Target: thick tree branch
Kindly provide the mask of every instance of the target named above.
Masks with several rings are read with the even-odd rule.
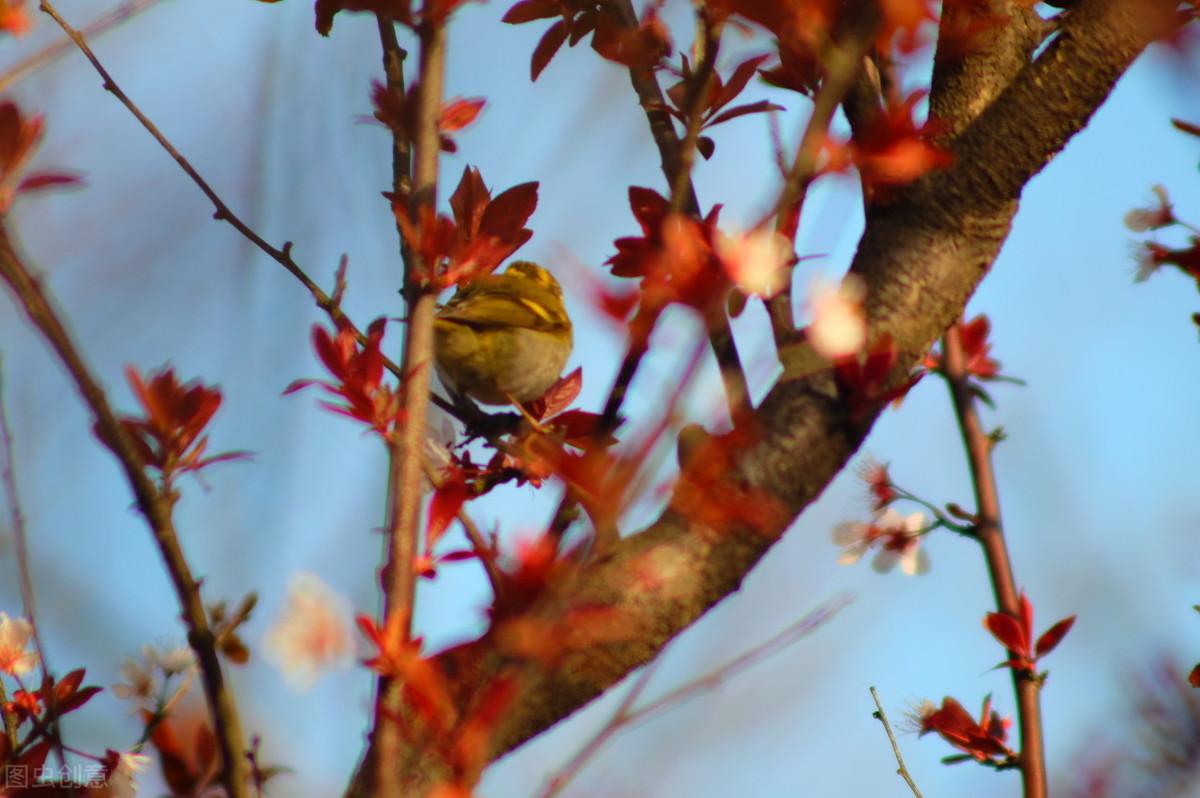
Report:
[[[1159,32],[1151,11],[1172,9],[1172,0],[1082,0],[1061,33],[1037,61],[1022,69],[1009,86],[956,140],[957,164],[943,172],[925,177],[889,204],[874,208],[852,266],[867,286],[866,310],[874,333],[890,332],[904,353],[895,373],[899,378],[961,313],[965,303],[994,260],[1006,236],[1022,186],[1082,128],[1135,57]],[[628,636],[572,650],[552,669],[537,673],[492,739],[492,754],[498,756],[569,715],[655,655],[673,637],[738,587],[748,571],[840,470],[864,439],[877,413],[852,419],[831,375],[826,371],[800,376],[786,372],[755,413],[753,427],[765,434],[735,451],[723,488],[759,498],[775,510],[761,527],[729,526],[718,530],[697,520],[678,501],[644,532],[623,540],[607,559],[590,564],[566,589],[547,596],[538,611],[555,618],[573,608],[606,606],[620,618]],[[441,653],[436,659],[459,692],[455,702],[464,707],[510,661],[491,636]],[[420,751],[409,749],[395,763],[413,794],[437,780],[441,765]]]

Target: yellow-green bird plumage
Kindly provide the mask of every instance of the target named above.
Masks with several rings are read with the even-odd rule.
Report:
[[[532,262],[520,261],[512,263],[503,274],[480,277],[461,289],[439,311],[434,322],[436,367],[440,378],[447,386],[484,404],[503,405],[513,401],[526,402],[541,396],[560,376],[573,347],[572,326],[564,305],[561,287],[550,273]]]

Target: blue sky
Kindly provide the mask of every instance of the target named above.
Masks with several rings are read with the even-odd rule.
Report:
[[[1030,185],[999,261],[968,308],[993,318],[996,357],[1029,387],[996,386],[997,411],[985,417],[1010,435],[996,457],[1016,576],[1037,605],[1039,626],[1078,612],[1078,626],[1050,659],[1045,705],[1051,773],[1066,774],[1097,730],[1120,718],[1123,677],[1165,645],[1186,664],[1199,657],[1195,481],[1200,350],[1190,316],[1200,305],[1193,283],[1171,273],[1135,286],[1123,215],[1163,182],[1183,214],[1200,219],[1200,144],[1170,128],[1171,115],[1195,119],[1200,83],[1162,51],[1138,61],[1087,129]],[[86,174],[86,190],[22,201],[12,215],[29,255],[45,274],[96,370],[124,409],[132,407],[121,369],[169,363],[224,389],[211,446],[256,451],[255,461],[213,468],[203,486],[187,485],[178,518],[185,545],[210,597],[262,596],[247,636],[256,644],[280,607],[291,573],[314,571],[365,611],[373,608],[384,476],[380,447],[351,424],[316,408],[313,396],[280,396],[292,379],[320,375],[307,335],[321,316],[291,277],[211,217],[211,207],[75,55],[17,84],[15,98],[47,114],[48,133],[36,165],[74,168]],[[830,529],[867,513],[861,487],[849,470],[832,484],[734,595],[673,644],[648,693],[651,697],[726,661],[845,589],[858,598],[827,627],[746,675],[609,745],[566,794],[579,796],[904,795],[866,688],[876,685],[895,721],[914,699],[954,695],[970,708],[991,690],[1002,713],[1012,710],[1011,691],[980,620],[991,607],[980,555],[970,543],[941,534],[928,541],[934,571],[918,580],[837,565]],[[398,313],[395,228],[378,192],[388,187],[389,144],[382,128],[360,123],[380,58],[373,21],[340,15],[329,40],[313,33],[310,4],[172,0],[97,42],[114,76],[239,213],[272,242],[294,241],[297,260],[327,286],[342,252],[350,256],[348,311],[359,321]],[[528,56],[544,25],[500,26],[505,4],[465,6],[451,35],[447,94],[487,97],[490,105],[443,164],[444,196],[469,162],[495,190],[531,180],[542,181],[533,239],[521,253],[562,274],[579,331],[572,364],[584,366],[583,407],[598,409],[622,349],[617,332],[591,313],[573,268],[599,269],[615,238],[636,231],[625,197],[629,184],[663,188],[656,154],[624,72],[582,48],[561,53],[535,85],[528,81]],[[112,684],[120,661],[148,641],[183,640],[169,586],[114,463],[98,446],[65,374],[5,298],[0,305],[0,339],[36,580],[55,669],[86,665],[95,683]],[[260,656],[234,676],[249,729],[262,733],[268,756],[298,770],[278,794],[327,797],[342,786],[361,746],[370,680],[361,672],[332,675],[307,694],[290,693]],[[971,503],[962,452],[944,388],[930,379],[879,422],[863,450],[891,464],[896,481],[933,501]],[[724,220],[750,222],[774,197],[767,124],[754,116],[717,129],[717,158],[697,167],[701,205],[725,202]],[[494,766],[480,788],[484,797],[528,796],[607,717],[612,695]],[[800,236],[800,253],[825,255],[800,268],[837,275],[849,263],[863,220],[853,181],[835,177],[814,192]],[[487,590],[473,566],[461,564],[422,588],[416,623],[434,649],[480,630]],[[926,794],[1012,794],[1017,776],[939,764],[944,744],[901,738],[910,769]],[[697,327],[683,313],[664,322],[627,405],[635,424],[655,408]],[[499,524],[505,539],[535,532],[553,496],[505,489],[471,507],[483,525]],[[68,730],[84,745],[120,747],[135,739],[138,724],[106,692]],[[691,419],[709,423],[720,384],[707,361],[687,406]],[[747,99],[771,97],[787,107],[782,130],[794,138],[807,112],[806,102],[752,83]],[[752,317],[738,329],[761,388],[772,371]],[[0,611],[18,609],[12,546],[0,544]],[[29,39],[4,51],[12,59],[54,35],[44,17]],[[92,18],[94,3],[63,1],[60,11],[77,23]]]

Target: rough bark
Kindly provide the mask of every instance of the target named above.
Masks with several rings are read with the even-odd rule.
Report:
[[[1031,63],[1027,56],[1043,29],[1016,3],[998,3],[1013,13],[1014,31],[996,37],[985,57],[941,65],[934,95],[953,122],[947,141],[957,156],[954,166],[920,180],[887,205],[872,208],[851,269],[867,283],[867,312],[874,333],[889,332],[904,353],[896,373],[905,372],[957,317],[996,257],[1008,233],[1022,188],[1087,122],[1137,55],[1163,31],[1163,22],[1176,6],[1171,0],[1080,0],[1048,47]],[[782,510],[767,529],[712,529],[671,510],[646,529],[625,539],[607,559],[591,564],[566,588],[546,598],[537,612],[550,616],[581,607],[604,605],[620,615],[628,633],[619,639],[572,650],[556,667],[532,674],[492,740],[492,757],[498,757],[571,714],[658,653],[667,642],[740,586],[745,575],[846,463],[867,435],[875,417],[850,419],[830,373],[785,374],[755,412],[754,426],[770,433],[737,451],[727,481],[748,495],[768,496]],[[437,656],[460,706],[466,709],[494,676],[511,663],[490,635]],[[414,744],[395,765],[403,774],[409,794],[420,795],[448,772],[436,756]]]

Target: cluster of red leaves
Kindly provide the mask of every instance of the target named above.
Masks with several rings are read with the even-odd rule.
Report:
[[[531,60],[531,79],[536,80],[565,42],[572,48],[588,34],[593,34],[591,47],[604,58],[634,68],[654,68],[672,51],[672,44],[669,33],[659,17],[657,6],[652,5],[636,27],[625,27],[613,6],[588,0],[521,0],[507,11],[502,21],[516,25],[543,19],[559,18],[546,31],[535,47]]]
[[[917,90],[902,99],[890,98],[882,111],[874,116],[863,129],[858,131],[850,142],[826,141],[828,158],[827,171],[841,171],[853,164],[859,172],[869,202],[888,202],[897,187],[910,183],[933,169],[945,168],[953,162],[952,154],[934,145],[930,139],[942,129],[936,120],[931,119],[920,125],[914,121],[915,107],[924,99],[926,92]]]
[[[533,232],[525,226],[537,205],[538,182],[519,184],[493,197],[484,183],[478,169],[467,166],[450,200],[453,219],[435,213],[429,206],[423,204],[413,220],[404,197],[391,197],[393,210],[406,242],[418,256],[424,271],[414,277],[437,291],[450,286],[462,284],[492,272],[507,258],[531,238]]]
[[[537,425],[527,425],[509,440],[510,445],[497,452],[485,466],[474,465],[468,453],[450,453],[450,462],[443,468],[429,504],[423,553],[417,564],[418,570],[426,579],[436,576],[436,563],[462,560],[477,556],[492,556],[489,552],[452,552],[435,557],[433,550],[466,502],[483,494],[502,483],[515,480],[520,484],[527,482],[539,487],[545,478],[560,471],[570,457],[564,446],[584,449],[616,443],[612,435],[600,436],[600,415],[577,409],[567,410],[582,390],[582,369],[578,369],[559,379],[543,396],[528,403],[522,408]]]
[[[853,355],[837,360],[834,365],[834,375],[841,396],[852,419],[861,420],[873,409],[891,402],[899,402],[924,375],[924,371],[917,371],[898,384],[894,383],[895,377],[892,373],[899,362],[900,353],[893,339],[885,334],[877,339],[865,354]]]
[[[474,704],[462,712],[453,701],[446,678],[437,663],[421,654],[422,639],[410,637],[407,612],[396,612],[389,615],[382,628],[369,617],[360,614],[357,619],[360,629],[375,648],[375,655],[364,661],[366,667],[400,685],[406,711],[388,714],[388,720],[397,724],[411,742],[438,751],[441,759],[451,767],[453,778],[439,787],[436,794],[446,796],[467,796],[489,758],[491,736],[516,696],[518,683],[515,677],[503,674],[492,680],[480,693]]]
[[[836,28],[842,24],[841,13],[856,13],[855,5],[834,0],[794,0],[785,3],[774,0],[706,0],[705,7],[716,17],[735,15],[760,25],[777,38],[780,65],[763,74],[772,84],[809,94],[819,80],[822,70],[821,63]],[[927,42],[937,20],[934,0],[879,0],[880,18],[875,47],[882,53],[890,53],[895,49],[904,54],[912,53]]]
[[[159,470],[166,482],[179,474],[198,471],[214,463],[248,457],[246,452],[228,452],[208,457],[204,456],[208,440],[202,433],[221,403],[220,391],[194,380],[185,384],[180,382],[171,367],[150,374],[148,383],[134,368],[126,368],[126,376],[144,412],[142,417],[123,417],[120,421],[144,464]]]
[[[14,747],[8,733],[0,734],[0,796],[25,796],[27,787],[29,794],[39,795],[60,794],[64,796],[78,794],[67,790],[74,785],[64,785],[61,794],[41,789],[33,793],[32,775],[41,769],[54,746],[51,734],[54,720],[80,708],[102,690],[98,686],[81,687],[86,671],[78,668],[56,682],[44,675],[42,687],[34,691],[23,689],[16,690],[11,699],[0,706],[4,718],[15,720],[18,744]],[[28,779],[24,784],[19,779]]]
[[[764,100],[725,108],[740,95],[758,68],[770,56],[762,55],[748,59],[737,66],[727,82],[723,82],[718,74],[714,74],[700,107],[700,129],[705,130],[738,117],[750,114],[784,110],[783,107]],[[679,82],[667,89],[666,94],[668,100],[667,111],[685,126],[689,124],[688,98],[700,76],[693,74],[689,59],[683,55]],[[715,143],[709,136],[700,136],[697,140],[697,149],[705,159],[710,159],[715,150]]]
[[[310,386],[318,386],[342,402],[320,402],[322,407],[365,424],[386,440],[390,440],[404,422],[403,385],[393,386],[384,383],[384,358],[381,347],[387,319],[378,318],[368,328],[365,344],[360,345],[351,329],[346,325],[339,326],[332,333],[320,325],[314,325],[312,335],[314,350],[335,381],[304,379],[293,382],[284,391],[285,396]]]
[[[658,315],[670,304],[677,303],[692,307],[704,315],[723,303],[731,284],[722,262],[714,248],[720,205],[714,206],[704,218],[699,220],[677,213],[670,213],[669,202],[655,191],[640,187],[630,187],[629,194],[632,213],[643,231],[641,236],[619,238],[614,243],[617,253],[606,261],[615,276],[641,279],[641,309],[631,326],[631,335],[637,340],[648,336]]]
[[[558,540],[545,534],[535,539],[518,541],[515,556],[501,561],[499,571],[499,596],[490,611],[492,622],[491,633],[499,648],[509,655],[525,661],[536,662],[543,668],[551,670],[561,666],[563,658],[570,653],[629,639],[637,633],[614,607],[597,604],[575,604],[565,612],[538,612],[537,603],[557,585],[569,582],[578,567],[574,554],[559,552]]]
[[[371,101],[374,107],[374,118],[387,127],[402,141],[412,142],[416,134],[416,85],[412,86],[406,94],[391,89],[376,80],[372,85]],[[486,100],[482,98],[456,98],[443,105],[438,121],[440,147],[443,152],[452,153],[457,152],[457,145],[450,135],[464,129],[473,123],[486,104]]]
[[[7,212],[17,195],[61,186],[77,184],[81,182],[78,176],[69,174],[45,172],[32,174],[26,177],[21,177],[44,132],[44,121],[41,114],[25,118],[16,104],[10,101],[0,102],[0,213]],[[0,30],[4,29],[4,15],[0,12]],[[5,4],[0,6],[4,9],[10,8]]]
[[[6,33],[15,37],[18,37],[29,31],[31,25],[25,0],[0,0],[0,33]]]
[[[1017,755],[1006,744],[1007,730],[1011,723],[1010,719],[1001,717],[991,709],[991,701],[989,696],[984,699],[979,721],[975,720],[960,703],[950,697],[945,697],[940,708],[934,708],[920,714],[919,720],[920,734],[935,733],[976,761],[996,765],[1008,764],[1016,760]]]
[[[1074,624],[1076,617],[1072,615],[1057,622],[1034,641],[1033,620],[1033,606],[1022,592],[1019,601],[1019,615],[1015,616],[1001,612],[988,613],[984,621],[985,628],[1010,652],[1011,658],[1000,665],[1031,676],[1036,674],[1036,664],[1038,659],[1050,653],[1062,640]]]
[[[341,11],[372,13],[386,19],[390,19],[413,29],[442,25],[457,8],[465,4],[466,0],[424,0],[419,13],[414,13],[412,0],[315,0],[316,29],[322,35],[327,36],[331,30],[334,16]],[[259,0],[268,3],[280,2],[278,0]]]
[[[966,371],[967,375],[984,380],[994,380],[1000,376],[1000,362],[991,357],[990,322],[986,314],[980,314],[968,322],[960,321],[955,324],[960,336],[964,352]],[[945,356],[935,348],[924,358],[922,366],[930,371],[944,373],[945,367]]]

